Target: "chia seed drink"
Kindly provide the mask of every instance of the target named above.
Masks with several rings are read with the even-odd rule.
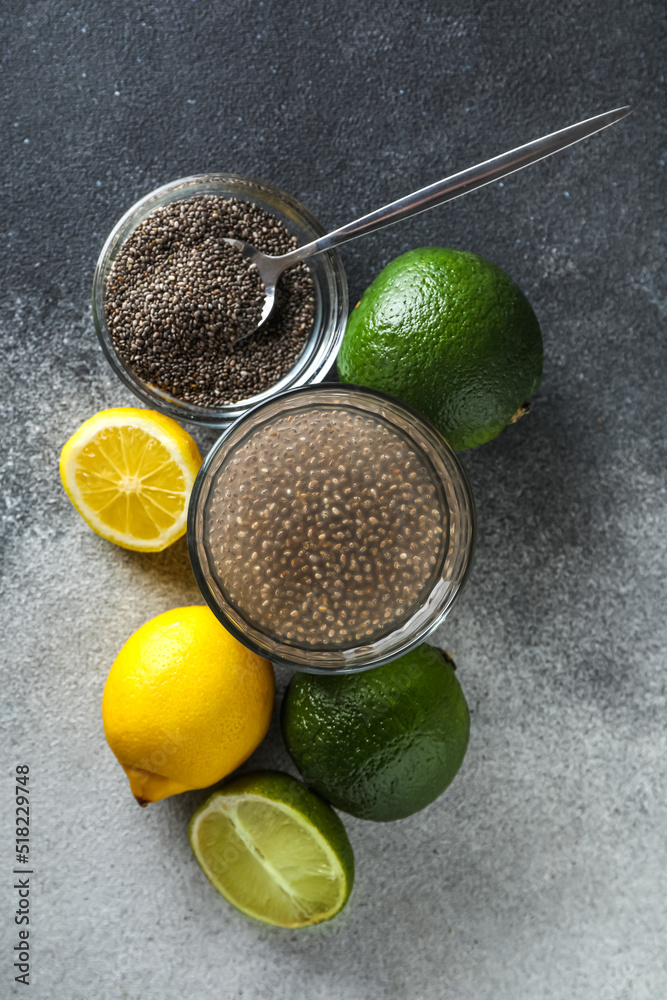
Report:
[[[447,552],[449,524],[442,484],[426,452],[381,416],[356,407],[316,403],[275,415],[253,428],[230,452],[217,471],[210,491],[203,531],[212,574],[229,604],[251,625],[280,642],[312,650],[347,649],[367,644],[394,630],[422,604],[441,573]]]

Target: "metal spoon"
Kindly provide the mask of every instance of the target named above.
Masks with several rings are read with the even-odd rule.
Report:
[[[285,255],[277,256],[266,255],[247,243],[233,239],[224,240],[236,248],[257,267],[265,288],[265,298],[261,319],[257,329],[263,326],[274,308],[278,278],[284,270],[307,258],[456,198],[540,160],[599,131],[622,119],[632,111],[631,107],[623,106],[562,129],[457,173],[393,202]],[[251,334],[252,330],[237,338],[237,343]]]

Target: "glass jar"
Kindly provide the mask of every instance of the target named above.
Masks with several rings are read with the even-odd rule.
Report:
[[[134,229],[157,208],[178,201],[202,195],[233,197],[255,203],[278,218],[302,245],[320,237],[325,231],[301,203],[278,187],[256,179],[230,174],[205,174],[178,180],[157,189],[140,200],[116,224],[102,250],[95,269],[92,294],[92,305],[95,328],[103,350],[112,368],[129,389],[145,404],[178,420],[215,428],[225,428],[257,404],[270,399],[283,390],[320,382],[326,377],[334,362],[342,340],[348,313],[347,283],[341,260],[336,251],[327,251],[312,257],[305,262],[313,279],[315,292],[315,318],[312,332],[296,364],[281,380],[261,393],[234,404],[211,407],[198,406],[178,399],[140,378],[118,354],[112,340],[105,318],[105,294],[107,281],[117,254]]]
[[[188,517],[188,543],[194,574],[206,602],[225,627],[246,646],[272,661],[315,673],[352,672],[370,668],[398,657],[425,640],[450,611],[469,574],[475,535],[475,507],[469,482],[454,452],[431,423],[405,403],[380,392],[356,386],[330,384],[290,390],[255,407],[221,436],[202,465],[191,496]],[[439,502],[439,558],[418,601],[390,630],[348,648],[315,648],[296,639],[289,640],[257,625],[257,618],[243,611],[243,597],[231,600],[220,567],[220,548],[212,546],[209,533],[217,515],[214,511],[223,495],[219,482],[221,472],[228,476],[229,464],[242,444],[246,455],[254,435],[278,436],[285,420],[312,409],[337,411],[329,419],[345,419],[339,415],[351,413],[372,417],[378,426],[387,427],[396,440],[403,441],[428,473]],[[340,468],[353,461],[353,445],[340,458]],[[234,500],[226,500],[229,517],[234,517]],[[240,492],[247,488],[242,477],[235,472]],[[380,475],[378,460],[374,456],[364,460],[375,464]],[[276,533],[280,529],[279,514],[276,509]],[[259,492],[267,492],[258,478]],[[331,508],[337,516],[341,511]]]

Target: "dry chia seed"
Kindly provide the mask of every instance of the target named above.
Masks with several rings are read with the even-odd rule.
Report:
[[[367,644],[395,629],[423,602],[440,570],[446,547],[446,514],[440,486],[426,456],[381,418],[349,408],[317,405],[274,418],[252,431],[218,470],[205,532],[217,580],[232,605],[255,627],[281,641],[308,648],[349,648]]]
[[[282,255],[297,247],[297,240],[280,220],[256,204],[233,198],[206,195],[178,201],[157,209],[132,232],[117,255],[106,286],[105,311],[111,338],[117,351],[141,379],[186,402],[206,407],[234,404],[262,392],[284,377],[294,366],[311,332],[315,310],[314,282],[305,264],[296,265],[281,276],[276,305],[264,328],[238,343],[234,342],[247,331],[255,329],[261,317],[264,290],[258,270],[223,238],[240,239],[271,255]]]

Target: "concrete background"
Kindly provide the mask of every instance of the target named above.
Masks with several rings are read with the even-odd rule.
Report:
[[[667,994],[665,657],[666,507],[664,267],[665,13],[662,3],[603,0],[536,3],[252,0],[74,3],[42,0],[0,6],[2,181],[0,298],[3,534],[2,827],[0,996],[22,995],[13,981],[13,769],[27,761],[32,776],[32,997],[36,1000],[228,1000],[403,1000],[658,1000]],[[357,885],[345,914],[328,925],[295,934],[248,921],[215,895],[190,855],[186,822],[206,792],[191,793],[140,811],[103,737],[99,707],[105,676],[118,649],[136,627],[163,609],[200,601],[182,542],[158,557],[115,549],[88,531],[65,498],[56,472],[59,449],[80,422],[100,408],[134,403],[107,367],[93,333],[88,297],[94,263],[110,227],[135,200],[162,182],[216,168],[258,175],[295,193],[330,227],[478,160],[602,110],[629,102],[636,108],[631,119],[542,165],[343,249],[352,302],[388,260],[414,246],[436,244],[478,251],[510,272],[531,299],[545,334],[545,376],[530,417],[464,458],[476,492],[481,531],[471,584],[438,639],[454,654],[472,712],[472,743],[461,773],[448,793],[424,812],[391,825],[344,819],[357,857]],[[276,724],[247,767],[289,767]]]

